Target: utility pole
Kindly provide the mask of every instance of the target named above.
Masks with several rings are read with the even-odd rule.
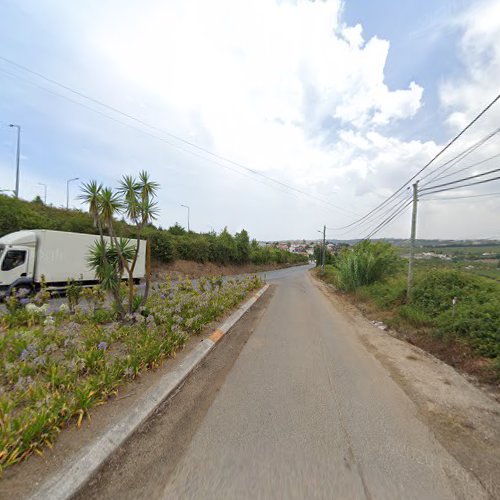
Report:
[[[323,232],[323,241],[322,256],[321,273],[324,274],[325,267],[325,263],[326,243],[326,225],[324,225]]]
[[[17,128],[17,142],[16,165],[16,182],[14,194],[14,197],[17,198],[19,197],[19,186],[20,178],[19,180],[20,172],[20,143],[21,129],[20,125],[15,124],[11,124],[8,126],[15,128]]]
[[[417,216],[418,194],[418,181],[413,184],[413,203],[412,212],[411,229],[410,248],[408,270],[407,293],[407,301],[409,302],[411,299],[411,293],[413,285],[413,272],[414,254],[415,248],[416,228]]]

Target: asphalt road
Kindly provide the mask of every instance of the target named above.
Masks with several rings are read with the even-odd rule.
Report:
[[[231,333],[212,353],[205,364],[173,399],[155,421],[141,433],[88,491],[82,492],[82,498],[147,498],[232,499],[302,498],[349,499],[420,499],[485,498],[481,488],[444,449],[421,420],[413,403],[383,367],[358,339],[353,325],[344,313],[335,309],[332,304],[312,282],[304,267],[268,273],[268,278],[275,285],[264,299],[260,312],[246,326],[246,332]]]

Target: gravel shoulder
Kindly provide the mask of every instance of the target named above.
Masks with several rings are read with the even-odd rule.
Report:
[[[392,378],[416,404],[421,420],[425,422],[434,433],[437,439],[458,462],[474,475],[493,498],[500,498],[500,405],[494,398],[468,381],[453,368],[421,349],[395,337],[389,333],[374,326],[366,319],[356,307],[334,292],[330,286],[312,276],[311,278],[316,285],[334,305],[337,310],[343,311],[366,348],[386,367]]]

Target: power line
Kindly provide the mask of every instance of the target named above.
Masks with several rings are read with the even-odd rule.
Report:
[[[183,143],[207,154],[213,157],[236,166],[252,174],[266,179],[269,181],[293,191],[331,206],[336,209],[347,213],[353,214],[353,212],[336,205],[330,202],[274,178],[240,163],[213,152],[205,148],[156,126],[149,124],[143,120],[129,113],[123,111],[102,101],[44,75],[3,56],[0,55],[0,59],[5,62],[36,76],[50,83],[66,90],[80,97],[112,111],[151,129],[156,130]],[[174,147],[178,147],[178,145],[167,143]],[[220,163],[214,162],[215,164],[220,165]]]
[[[434,179],[435,180],[441,180],[447,178],[448,178],[469,169],[480,165],[492,160],[493,159],[500,157],[500,153],[498,153],[482,160],[476,162],[468,165],[460,169],[445,175],[441,175]]]
[[[425,186],[434,180],[439,179],[443,173],[449,170],[465,158],[474,152],[497,134],[500,132],[500,128],[498,128],[490,133],[449,160],[441,165],[435,168],[433,171],[429,172],[420,179],[420,182],[424,180],[428,177],[435,174],[444,167],[447,166],[441,173],[424,183]]]
[[[380,214],[380,218],[384,218],[386,216],[402,207],[411,197],[406,196],[404,199],[391,206],[386,210]],[[340,233],[339,236],[345,235],[354,231],[359,231],[364,226],[376,223],[374,219],[369,218],[354,227]],[[408,194],[403,192],[402,194],[406,195]],[[397,198],[394,199],[397,200]]]
[[[487,179],[485,180],[472,183],[465,184],[460,186],[455,186],[449,187],[445,189],[435,190],[437,191],[431,191],[426,194],[431,194],[448,191],[450,190],[461,189],[461,188],[476,185],[482,184],[494,181],[500,179],[500,176],[495,178]]]
[[[376,212],[392,199],[408,185],[409,183],[415,179],[424,171],[438,158],[447,150],[468,130],[497,102],[500,98],[500,94],[498,94],[471,122],[451,140],[429,161],[415,174],[383,202],[378,205],[364,216],[348,225],[336,228],[337,229],[344,229],[352,226],[363,220],[370,215]]]
[[[485,197],[496,196],[500,195],[500,191],[495,193],[490,193],[478,195],[461,196],[455,197],[430,198],[423,197],[423,201],[443,201],[454,200],[463,199],[474,198]]]
[[[406,205],[403,206],[400,210],[390,217],[381,223],[367,235],[365,239],[369,239],[370,238],[380,231],[395,219],[397,218],[407,211],[410,206],[412,205],[413,201],[414,200],[409,200]]]
[[[419,192],[423,192],[437,188],[444,187],[450,185],[456,184],[464,181],[481,177],[495,173],[500,171],[500,168],[497,168],[484,173],[478,174],[460,179],[437,185],[428,187],[426,188],[420,189]]]

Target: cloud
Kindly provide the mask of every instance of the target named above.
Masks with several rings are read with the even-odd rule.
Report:
[[[460,129],[465,123],[469,121],[494,97],[499,94],[500,68],[500,46],[498,42],[500,38],[500,3],[494,0],[482,0],[458,15],[449,22],[462,32],[458,49],[463,65],[463,70],[460,75],[455,74],[452,78],[446,78],[441,86],[440,93],[441,102],[450,112],[447,124],[455,130]],[[498,122],[500,118],[500,106],[495,106],[482,123],[478,133]]]
[[[49,75],[209,150],[360,214],[369,210],[419,169],[441,146],[432,141],[405,140],[398,133],[425,111],[423,85],[411,77],[398,89],[387,84],[385,72],[392,41],[376,36],[365,39],[362,24],[348,25],[343,20],[343,1],[331,0],[318,2],[257,0],[242,3],[229,0],[167,2],[147,0],[141,3],[121,1],[74,3],[49,2],[43,9],[34,2],[23,1],[24,8],[49,32],[54,44],[51,51],[44,48],[43,65],[36,67]],[[280,187],[246,172],[244,177],[212,163],[217,160],[162,133],[105,111],[119,120],[160,137],[163,141],[41,93],[28,101],[32,110],[38,110],[53,128],[50,135],[61,139],[50,145],[74,171],[109,179],[146,167],[162,185],[162,225],[168,225],[184,215],[178,202],[191,203],[201,225],[240,229],[243,224],[261,239],[314,234],[310,221],[334,219],[337,225],[351,221],[353,217],[310,200],[283,194]],[[481,30],[480,7],[460,14],[450,22],[463,34],[459,48],[466,74],[458,80],[444,80],[439,93],[450,131],[459,129],[483,103],[485,95],[500,81],[497,15],[495,2],[489,2],[486,30]],[[460,218],[452,216],[445,232],[457,234],[462,231]],[[387,234],[406,233],[406,222],[394,225]],[[239,170],[234,164],[222,162],[229,168]],[[33,175],[34,185],[42,176]],[[171,145],[195,152],[190,154]]]

